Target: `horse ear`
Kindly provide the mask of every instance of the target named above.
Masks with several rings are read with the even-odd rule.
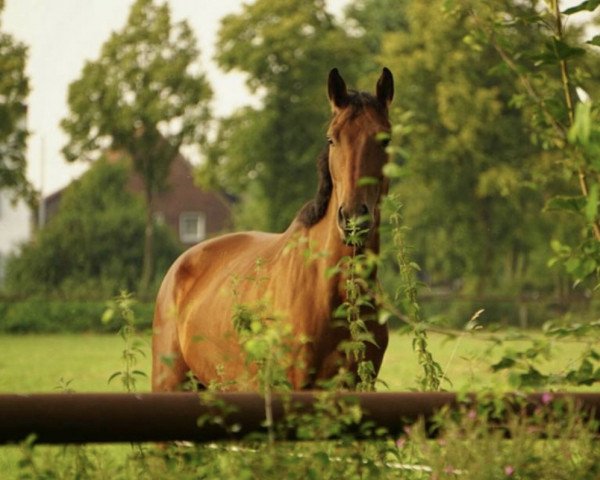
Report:
[[[348,103],[348,94],[346,85],[337,68],[333,68],[329,73],[328,82],[328,96],[333,110],[339,109],[345,107]]]
[[[388,68],[384,67],[381,75],[377,83],[376,90],[376,96],[383,107],[388,108],[393,99],[394,93],[394,83],[393,76],[391,72]]]

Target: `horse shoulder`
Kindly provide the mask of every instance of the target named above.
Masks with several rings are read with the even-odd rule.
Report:
[[[239,232],[225,235],[200,243],[189,249],[181,255],[171,268],[172,288],[176,304],[182,307],[186,302],[190,294],[195,293],[199,289],[204,289],[209,285],[213,286],[224,283],[231,282],[234,277],[245,269],[251,268],[269,241],[274,239],[275,235],[259,232]]]

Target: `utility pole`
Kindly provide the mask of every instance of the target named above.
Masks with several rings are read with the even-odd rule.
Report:
[[[43,134],[40,137],[40,186],[39,188],[40,192],[40,196],[38,210],[38,230],[42,228],[46,221],[46,211],[44,198],[45,176],[45,140]]]

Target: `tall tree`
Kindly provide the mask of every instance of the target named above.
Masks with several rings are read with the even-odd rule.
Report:
[[[408,153],[407,164],[412,176],[409,182],[403,182],[399,189],[406,206],[407,223],[411,226],[411,243],[417,246],[420,260],[435,280],[466,280],[472,291],[480,292],[500,286],[503,279],[513,286],[535,259],[540,267],[545,266],[545,257],[537,253],[541,249],[548,252],[549,219],[540,216],[544,198],[536,188],[540,149],[530,143],[530,131],[521,113],[511,102],[515,88],[515,80],[498,66],[500,60],[490,44],[478,44],[468,35],[474,30],[473,17],[466,11],[452,8],[453,3],[440,0],[421,2],[414,0],[407,5],[407,30],[386,35],[382,57],[398,76],[398,106],[403,112],[412,111],[412,133],[403,140]],[[534,43],[537,32],[514,32],[523,49]]]
[[[594,12],[600,11],[600,5],[597,1],[561,2],[557,0],[530,0],[528,9],[516,2],[509,12],[510,17],[498,15],[487,3],[480,0],[461,0],[459,4],[468,10],[475,19],[478,29],[472,33],[475,41],[492,43],[505,69],[518,81],[514,96],[515,104],[521,108],[532,132],[532,138],[546,156],[556,160],[551,170],[555,177],[562,176],[564,181],[559,189],[543,188],[548,198],[546,208],[554,214],[570,215],[572,221],[568,225],[571,235],[560,235],[560,229],[554,229],[552,244],[555,256],[550,263],[562,265],[575,280],[575,284],[591,285],[585,280],[598,282],[600,275],[600,221],[599,208],[600,136],[598,103],[593,100],[598,97],[600,59],[597,48],[600,44],[599,38],[588,31]],[[530,45],[526,53],[515,39],[518,28],[542,33]],[[588,13],[581,18],[582,11]]]
[[[328,114],[325,83],[329,70],[337,65],[354,85],[360,65],[354,60],[361,57],[362,45],[346,34],[327,11],[323,0],[259,0],[244,6],[242,13],[225,17],[220,30],[217,48],[217,61],[226,71],[237,70],[247,73],[249,89],[262,96],[262,107],[242,109],[221,123],[218,136],[207,162],[201,170],[201,177],[241,197],[238,226],[279,230],[286,226],[302,203],[312,196],[316,180],[315,160],[320,149],[326,145],[324,127]]]
[[[199,51],[196,40],[189,26],[185,21],[177,23],[172,22],[168,5],[156,5],[153,0],[135,0],[126,25],[120,32],[115,32],[103,46],[99,59],[85,65],[81,77],[69,86],[68,102],[71,113],[61,124],[71,139],[63,150],[68,161],[98,158],[104,149],[109,148],[125,152],[131,157],[135,171],[140,174],[144,182],[146,209],[146,224],[143,269],[140,290],[144,293],[152,279],[154,271],[153,240],[154,236],[153,199],[157,191],[165,187],[165,182],[171,163],[182,145],[204,142],[210,114],[208,102],[213,94],[199,66]]]
[[[26,177],[26,162],[25,151],[28,132],[26,126],[26,120],[27,108],[26,101],[29,91],[29,81],[25,72],[27,56],[27,49],[25,45],[17,41],[11,36],[0,31],[0,96],[0,190],[7,189],[12,191],[14,198],[23,198],[31,203],[35,200],[35,196],[33,188]],[[0,15],[4,6],[4,0],[0,0]]]
[[[367,71],[372,69],[376,70],[380,68],[381,54],[383,47],[383,42],[386,34],[407,30],[408,26],[406,9],[411,0],[356,0],[349,3],[345,12],[345,24],[347,29],[360,37],[361,42],[365,45],[368,53],[363,60]]]

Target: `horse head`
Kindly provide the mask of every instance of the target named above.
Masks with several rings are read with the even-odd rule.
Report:
[[[328,95],[333,114],[327,133],[329,145],[329,170],[333,186],[331,201],[335,203],[337,214],[337,227],[343,242],[349,245],[364,245],[372,237],[379,224],[379,202],[382,195],[387,193],[388,183],[383,173],[383,168],[388,159],[386,148],[389,142],[391,129],[388,110],[394,94],[393,75],[385,67],[377,83],[375,95],[349,90],[339,72],[335,68],[329,73],[328,84]]]

